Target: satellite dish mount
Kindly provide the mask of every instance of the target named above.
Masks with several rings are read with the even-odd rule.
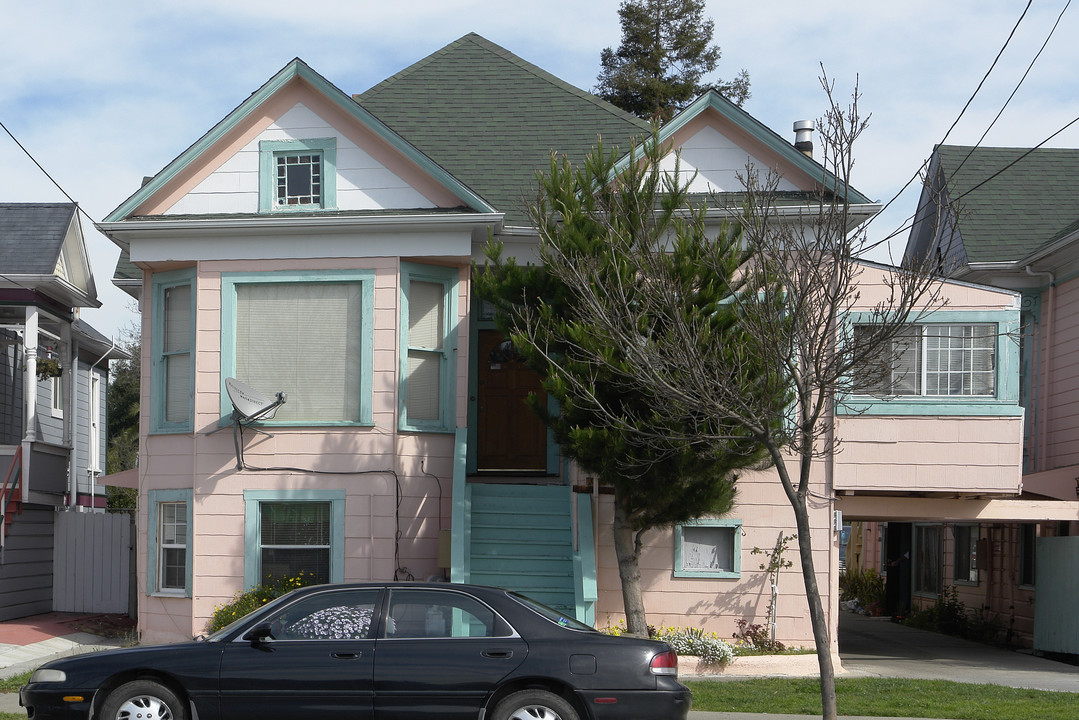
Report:
[[[225,388],[233,407],[232,415],[238,470],[243,469],[241,438],[241,429],[256,422],[273,418],[278,408],[287,401],[287,393],[277,392],[273,397],[261,392],[234,378],[230,377],[225,379]],[[274,435],[253,426],[254,431],[269,437]]]

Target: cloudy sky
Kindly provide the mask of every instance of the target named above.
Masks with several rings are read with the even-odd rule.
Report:
[[[303,5],[275,0],[187,0],[165,1],[0,0],[0,120],[56,181],[95,220],[100,220],[138,188],[143,176],[155,174],[294,57],[300,57],[346,93],[360,92],[469,32],[476,32],[582,89],[594,87],[602,48],[619,44],[618,0],[401,0],[329,0]],[[793,121],[819,118],[826,106],[819,79],[822,64],[844,99],[859,82],[862,113],[871,113],[870,126],[856,150],[855,187],[876,201],[889,202],[918,171],[936,143],[976,144],[1013,93],[1069,1],[1065,0],[987,0],[909,0],[878,2],[768,0],[754,3],[708,0],[706,13],[716,21],[715,39],[724,52],[715,78],[729,78],[744,68],[750,73],[752,94],[744,109],[784,137],[792,137]],[[1067,11],[1032,69],[982,145],[1037,146],[1079,116],[1079,7]],[[102,309],[85,312],[83,317],[106,335],[116,335],[137,320],[131,300],[109,282],[119,249],[85,223]],[[0,133],[0,201],[57,202],[66,198],[7,136]],[[899,231],[892,251],[900,253],[907,237],[902,227],[917,202],[916,189],[904,192],[868,230],[874,242]],[[1026,14],[994,70],[964,114],[963,110],[1026,9]],[[1079,147],[1079,122],[1046,143],[1056,147]]]

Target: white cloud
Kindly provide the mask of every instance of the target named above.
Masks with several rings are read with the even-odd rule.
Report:
[[[158,171],[297,55],[347,93],[360,92],[469,32],[475,32],[585,90],[595,85],[600,50],[619,43],[618,0],[591,2],[560,0],[450,0],[383,3],[330,0],[297,12],[295,3],[259,0],[82,3],[46,0],[8,4],[0,21],[5,40],[0,46],[0,118],[70,194],[98,220],[138,189],[142,177]],[[1018,5],[967,0],[852,4],[844,0],[824,0],[810,4],[788,0],[737,4],[712,0],[707,5],[723,55],[716,77],[729,78],[745,67],[751,75],[753,96],[745,108],[783,137],[792,137],[792,122],[820,116],[826,104],[818,80],[822,62],[844,99],[858,76],[862,94],[861,108],[873,116],[858,153],[855,185],[873,199],[888,200],[910,178],[944,135],[990,66],[1023,9]],[[1022,146],[1036,145],[1078,115],[1079,11],[1070,12],[1007,111],[986,139],[987,144]],[[948,142],[975,144],[1043,42],[1066,0],[1034,4],[997,68]],[[56,201],[64,198],[5,136],[0,138],[0,201]],[[117,248],[93,230],[87,233],[104,309],[85,317],[110,335],[131,321],[129,300],[109,283]],[[914,187],[871,227],[871,235],[882,238],[912,212],[918,196]],[[1050,144],[1079,147],[1078,125]]]

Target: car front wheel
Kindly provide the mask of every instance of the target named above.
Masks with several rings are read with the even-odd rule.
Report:
[[[138,680],[123,684],[109,694],[102,706],[101,720],[187,720],[186,708],[175,693],[157,682],[146,680]]]
[[[493,714],[493,720],[579,720],[578,714],[566,700],[559,696],[547,691],[535,689],[516,691],[497,704]]]

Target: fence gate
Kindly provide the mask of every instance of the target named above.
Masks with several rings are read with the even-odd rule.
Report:
[[[54,529],[53,570],[53,610],[60,612],[105,613],[128,613],[131,562],[132,517],[125,513],[102,513],[58,512]]]

